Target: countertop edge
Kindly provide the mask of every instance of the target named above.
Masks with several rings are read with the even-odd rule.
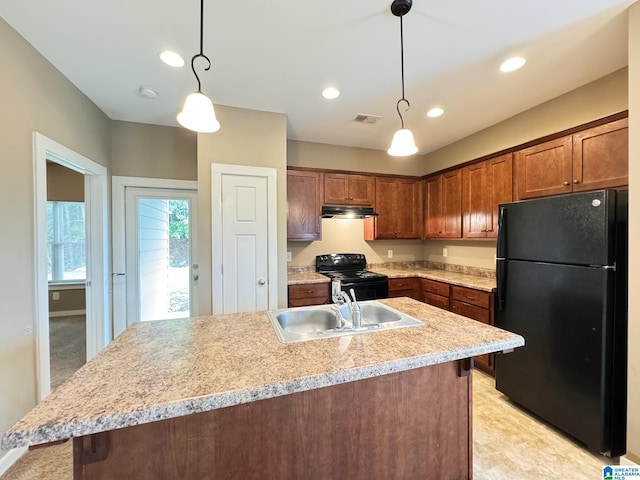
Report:
[[[7,431],[2,439],[1,446],[3,450],[58,441],[86,435],[194,414],[305,391],[428,366],[462,359],[478,355],[512,349],[524,345],[524,338],[518,337],[511,340],[490,343],[477,347],[447,352],[443,354],[418,356],[357,368],[336,373],[331,373],[301,378],[244,391],[234,391],[181,400],[147,409],[140,409],[108,417],[101,417],[93,420],[85,419],[80,423],[68,423],[63,426],[55,425],[46,425],[31,433],[24,435]]]

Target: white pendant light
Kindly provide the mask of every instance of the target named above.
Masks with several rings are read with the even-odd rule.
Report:
[[[412,0],[394,0],[391,6],[391,12],[396,16],[400,17],[401,53],[401,68],[402,90],[402,98],[398,100],[396,108],[401,121],[401,129],[395,133],[390,147],[386,152],[392,156],[408,156],[417,153],[418,149],[415,143],[412,132],[404,127],[404,121],[399,108],[400,103],[403,102],[407,104],[407,110],[411,107],[405,97],[404,80],[404,60],[403,37],[403,24],[402,17],[411,10]]]
[[[177,116],[177,120],[182,126],[188,129],[203,133],[211,133],[220,129],[220,125],[216,118],[213,105],[210,99],[200,92],[195,92],[188,95],[182,110]]]
[[[192,57],[191,64],[192,70],[198,82],[198,91],[190,94],[186,98],[182,111],[177,116],[178,122],[184,127],[191,130],[202,133],[211,133],[219,130],[220,125],[216,118],[213,104],[209,98],[202,93],[200,80],[196,72],[194,64],[196,59],[200,57],[204,58],[208,62],[208,66],[204,70],[207,71],[211,68],[211,63],[208,57],[203,54],[203,16],[204,0],[201,0],[200,35],[200,52]]]
[[[417,153],[418,149],[415,143],[412,132],[408,129],[403,128],[395,132],[391,145],[387,152],[390,156],[408,156]]]

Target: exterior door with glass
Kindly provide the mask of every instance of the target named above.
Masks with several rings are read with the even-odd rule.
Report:
[[[197,273],[198,265],[192,261],[194,250],[193,241],[196,237],[192,218],[197,218],[194,211],[197,202],[196,191],[131,187],[126,187],[125,195],[126,307],[127,326],[136,321],[146,321],[188,317],[193,315],[196,307],[194,282],[198,279]]]

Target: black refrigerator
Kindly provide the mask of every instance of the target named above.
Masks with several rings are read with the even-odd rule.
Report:
[[[525,345],[506,355],[497,355],[495,367],[496,388],[518,404],[583,444],[591,451],[613,456],[625,453],[626,443],[627,311],[627,236],[628,196],[626,191],[601,190],[501,204],[496,262],[497,287],[495,326],[524,336]]]

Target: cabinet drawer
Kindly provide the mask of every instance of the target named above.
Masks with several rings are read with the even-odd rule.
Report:
[[[318,305],[329,304],[328,296],[323,296],[321,297],[316,297],[294,298],[289,298],[288,303],[288,308],[298,307],[302,307]]]
[[[428,292],[441,296],[445,297],[449,297],[450,291],[450,285],[440,282],[432,280],[426,279],[422,279],[422,288],[425,293]]]
[[[486,309],[455,300],[452,300],[451,311],[455,313],[481,322],[486,324],[490,324],[490,313],[488,309]]]
[[[458,286],[452,286],[452,300],[456,300],[488,309],[490,304],[490,299],[491,293]]]
[[[319,283],[315,284],[310,284],[290,285],[288,288],[288,294],[290,299],[303,299],[311,297],[326,297],[327,301],[329,296],[329,283]]]
[[[445,310],[449,310],[449,297],[438,295],[424,290],[425,303]]]
[[[388,279],[388,286],[389,292],[403,290],[409,290],[416,289],[418,285],[418,279],[414,277],[410,278],[404,278]]]

